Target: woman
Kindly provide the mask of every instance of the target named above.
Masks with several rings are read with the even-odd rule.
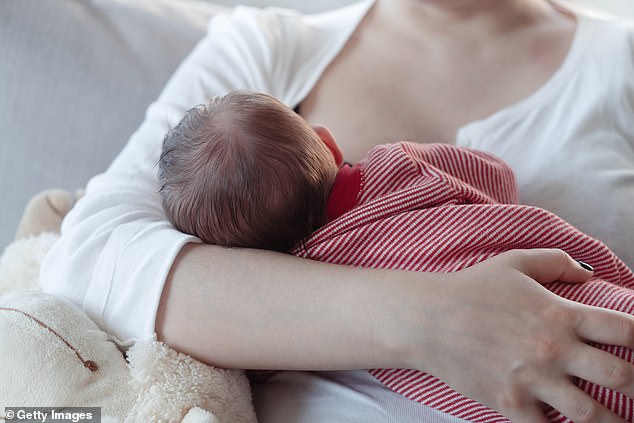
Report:
[[[601,206],[607,205],[610,193],[621,190],[629,166],[618,167],[617,188],[602,187],[588,162],[599,158],[614,168],[618,163],[598,153],[570,155],[572,139],[584,148],[597,144],[597,135],[619,135],[606,150],[627,156],[632,140],[632,87],[627,76],[632,67],[632,30],[615,24],[594,31],[595,22],[545,0],[383,0],[362,2],[336,12],[313,17],[244,8],[211,22],[209,32],[170,81],[158,101],[149,108],[146,120],[107,172],[91,180],[86,195],[64,222],[62,239],[48,257],[43,270],[45,289],[80,303],[90,316],[125,343],[156,334],[165,342],[204,361],[224,367],[327,370],[396,367],[421,369],[437,376],[459,391],[519,422],[545,421],[540,403],[548,403],[575,421],[620,421],[571,384],[570,377],[581,377],[634,396],[634,369],[626,363],[587,345],[584,341],[634,346],[633,318],[572,303],[549,294],[538,282],[586,280],[590,275],[566,255],[554,250],[514,251],[455,274],[426,274],[330,266],[265,251],[229,250],[203,244],[171,229],[162,212],[154,167],[170,117],[176,121],[184,111],[214,95],[245,88],[269,92],[295,108],[308,122],[325,122],[336,131],[346,160],[356,161],[373,145],[388,139],[454,142],[492,151],[511,163],[518,174],[523,200],[551,209],[592,235],[603,225],[580,224],[565,211],[596,217],[578,198],[584,187],[577,185],[584,169]],[[256,390],[260,420],[311,421],[420,421],[426,410],[388,394],[353,371],[333,374],[285,373]],[[608,38],[624,62],[609,65],[611,76],[598,75],[591,65],[602,60],[578,61],[593,40]],[[335,381],[322,390],[297,396],[294,410],[266,408],[270,392],[280,385],[322,387],[315,377]],[[589,76],[609,82],[588,99],[584,83]],[[574,162],[569,179],[564,177],[554,158]],[[455,302],[466,283],[482,287],[472,295]],[[332,396],[336,385],[341,402],[320,401]],[[564,189],[552,190],[548,183],[553,176]],[[614,209],[601,224],[621,215]],[[523,338],[533,349],[515,343]],[[593,48],[595,56],[607,49]]]

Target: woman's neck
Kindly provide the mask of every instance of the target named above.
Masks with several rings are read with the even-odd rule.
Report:
[[[376,5],[376,11],[377,15],[394,23],[400,23],[403,27],[416,28],[420,30],[420,35],[438,37],[450,39],[474,39],[480,39],[491,36],[497,37],[504,33],[517,30],[529,25],[549,20],[560,16],[555,7],[547,0],[379,0]],[[414,20],[418,24],[412,25],[403,24],[404,19],[410,21]]]

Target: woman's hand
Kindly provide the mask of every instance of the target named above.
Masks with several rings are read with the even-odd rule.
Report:
[[[517,250],[503,254],[457,273],[446,275],[452,295],[447,295],[446,287],[437,286],[441,295],[423,291],[420,295],[434,295],[436,306],[424,311],[425,333],[425,344],[411,350],[413,356],[410,363],[439,377],[458,391],[500,412],[514,422],[546,422],[541,403],[547,403],[575,422],[622,422],[619,418],[574,385],[571,378],[578,377],[616,390],[634,398],[634,366],[608,353],[588,345],[585,341],[634,347],[634,317],[617,312],[588,306],[558,297],[536,282],[545,283],[557,281],[576,282],[588,280],[592,275],[561,250]]]

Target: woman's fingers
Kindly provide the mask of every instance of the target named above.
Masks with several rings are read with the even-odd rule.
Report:
[[[572,353],[566,368],[567,373],[602,386],[609,388],[622,393],[630,398],[634,398],[634,366],[630,363],[605,351],[593,347],[589,345],[583,344],[578,347],[576,352]]]
[[[634,318],[625,314],[572,302],[556,295],[537,283],[564,282],[583,282],[593,275],[561,250],[542,249],[538,250],[518,250],[504,253],[462,271],[442,276],[453,281],[434,287],[439,292],[445,290],[446,294],[425,308],[425,314],[434,324],[423,329],[426,337],[421,349],[425,360],[420,367],[439,377],[460,392],[498,411],[516,422],[541,422],[545,418],[539,404],[547,403],[575,422],[623,422],[618,416],[571,383],[574,376],[634,398],[634,366],[606,352],[585,343],[589,341],[634,347]],[[456,366],[456,362],[469,363],[469,378]],[[420,324],[414,326],[412,332],[421,331]]]
[[[622,393],[629,397],[634,397],[634,366],[607,352],[588,345],[588,341],[634,347],[634,318],[626,314],[572,302],[556,295],[537,283],[564,282],[583,282],[593,275],[563,251],[547,249],[508,251],[465,270],[457,280],[458,293],[454,295],[456,308],[444,307],[445,338],[450,338],[453,355],[447,354],[449,364],[441,363],[439,374],[460,391],[497,410],[515,422],[543,421],[544,415],[538,404],[546,403],[574,421],[623,422],[618,416],[571,383],[571,378],[577,377]],[[457,360],[452,356],[464,351],[468,357],[456,357],[471,363],[472,378],[466,381],[449,366]],[[455,332],[457,336],[451,338],[446,334]],[[475,283],[480,289],[472,289]]]
[[[512,260],[516,260],[516,269],[540,283],[544,284],[558,281],[563,282],[582,282],[586,281],[592,277],[593,272],[588,270],[583,267],[563,250],[555,249],[532,249],[530,250],[516,250],[506,253],[508,258]]]
[[[634,399],[634,366],[630,363],[604,351],[587,344],[583,341],[634,348],[634,317],[620,312],[566,301],[569,307],[563,305],[549,309],[545,315],[548,321],[573,335],[575,333],[580,338],[576,345],[568,350],[571,356],[565,362],[564,374],[559,378],[553,378],[550,383],[538,384],[539,388],[535,391],[540,400],[549,404],[575,422],[624,422],[617,415],[591,398],[588,394],[569,382],[568,377],[573,376],[612,389]],[[590,278],[593,273],[582,266],[563,251],[554,249],[518,250],[518,270],[541,283],[556,282],[581,282]],[[554,358],[550,365],[555,365],[558,360]]]
[[[586,393],[565,379],[561,378],[559,379],[554,379],[549,383],[544,383],[536,388],[536,392],[539,397],[571,420],[577,423],[593,423],[597,422],[606,423],[625,423],[625,421],[609,410],[594,400]]]
[[[620,312],[596,307],[575,304],[580,310],[580,320],[577,327],[577,332],[580,337],[588,341],[592,341],[598,343],[612,345],[617,345],[634,348],[634,317],[630,315]]]

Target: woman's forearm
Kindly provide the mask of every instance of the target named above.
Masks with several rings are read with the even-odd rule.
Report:
[[[344,369],[405,366],[405,348],[402,344],[400,323],[410,319],[411,307],[420,307],[419,320],[424,321],[424,315],[433,305],[424,303],[432,295],[418,295],[422,284],[430,288],[441,275],[354,268],[320,263],[283,254],[261,250],[227,249],[209,245],[191,244],[184,248],[173,267],[163,295],[157,320],[158,337],[178,350],[185,352],[205,362],[225,367],[276,369]]]
[[[560,298],[535,282],[583,281],[592,275],[559,250],[530,250],[509,252],[459,272],[442,274],[360,269],[329,265],[265,251],[223,249],[205,245],[187,245],[173,267],[159,309],[156,328],[160,338],[173,347],[206,362],[225,367],[268,369],[346,369],[380,367],[403,367],[428,371],[462,393],[518,422],[546,422],[541,403],[548,403],[574,421],[622,422],[618,417],[577,388],[572,381],[577,376],[634,397],[634,367],[616,356],[588,346],[586,341],[634,347],[634,319],[629,315],[579,304]]]

